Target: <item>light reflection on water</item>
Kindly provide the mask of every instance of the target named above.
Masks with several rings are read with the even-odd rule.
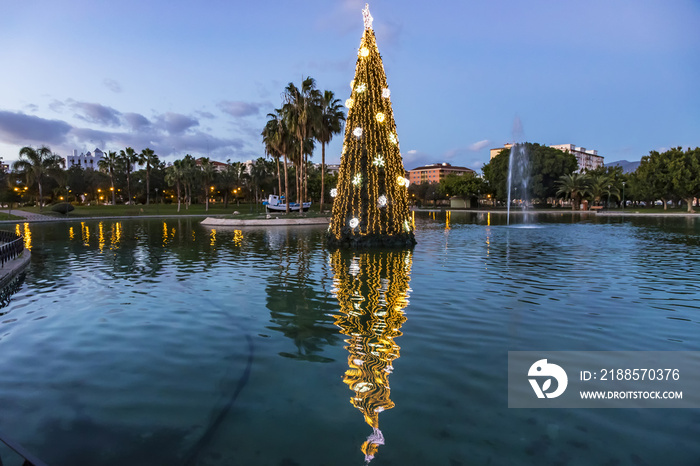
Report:
[[[537,217],[539,228],[506,227],[504,214],[434,213],[415,215],[418,244],[413,252],[328,252],[321,243],[324,228],[208,229],[189,219],[15,225],[32,243],[32,263],[25,282],[5,309],[0,326],[0,431],[8,432],[50,464],[179,464],[193,455],[200,464],[362,464],[366,455],[375,455],[372,464],[695,464],[700,452],[696,441],[700,418],[694,410],[508,410],[506,397],[506,357],[509,350],[700,350],[697,332],[700,291],[700,230],[697,219],[673,218],[613,219],[560,213]],[[208,430],[241,383],[249,355],[246,334],[254,342],[254,363],[240,395],[213,432]]]
[[[335,324],[343,335],[347,336],[345,349],[349,352],[348,367],[342,380],[354,393],[350,400],[351,404],[363,413],[365,422],[373,429],[361,447],[366,462],[371,461],[385,442],[383,434],[379,427],[379,413],[394,407],[394,402],[390,398],[389,376],[394,370],[393,362],[399,358],[400,348],[394,339],[401,336],[401,326],[406,320],[404,309],[408,304],[411,251],[371,252],[344,252],[337,250],[331,254],[331,265],[334,276],[334,287],[332,291],[340,305],[339,313],[335,317]]]

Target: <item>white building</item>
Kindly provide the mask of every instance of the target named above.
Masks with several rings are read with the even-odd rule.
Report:
[[[597,150],[588,150],[582,147],[577,147],[572,144],[562,144],[558,145],[550,145],[550,147],[573,154],[576,158],[578,166],[577,172],[582,172],[585,170],[593,170],[602,167],[604,164],[604,157],[599,155],[598,154]],[[514,145],[509,143],[502,147],[496,148],[490,150],[490,159],[492,159],[504,149],[509,149]]]
[[[96,148],[93,155],[89,150],[86,154],[81,153],[79,156],[77,150],[73,150],[73,154],[66,157],[66,170],[76,165],[84,169],[92,169],[97,170],[99,161],[103,158],[104,154],[99,148]]]
[[[571,153],[576,157],[578,165],[578,172],[582,172],[585,170],[593,170],[604,166],[604,156],[599,156],[597,150],[587,150],[582,147],[577,147],[572,144],[562,144],[560,145],[551,145],[550,147],[567,152]]]

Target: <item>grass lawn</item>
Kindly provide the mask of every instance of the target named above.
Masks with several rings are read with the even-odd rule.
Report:
[[[11,215],[6,213],[0,213],[0,221],[11,220],[22,220],[23,218],[15,215]]]
[[[66,216],[52,211],[50,206],[46,206],[41,212],[38,207],[23,207],[19,210],[60,218],[95,217],[146,216],[168,216],[187,215],[210,216],[223,216],[227,218],[256,218],[266,215],[265,207],[260,204],[242,204],[238,205],[230,203],[226,209],[223,204],[210,204],[207,212],[203,204],[194,204],[185,209],[184,203],[181,207],[180,212],[177,212],[177,204],[123,205],[109,205],[75,206],[75,209]],[[303,215],[307,217],[319,216],[318,206],[312,206],[311,211]],[[299,214],[289,213],[289,217],[298,217]],[[285,216],[283,212],[274,216]],[[240,212],[234,216],[233,212]]]

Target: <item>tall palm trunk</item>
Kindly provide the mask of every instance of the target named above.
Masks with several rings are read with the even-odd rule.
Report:
[[[304,183],[304,199],[308,199],[308,155],[304,155],[303,177]],[[301,208],[300,213],[303,213],[303,202]]]
[[[147,201],[146,205],[149,205],[150,201],[150,167],[151,166],[147,165]]]
[[[322,155],[321,178],[321,190],[319,206],[320,212],[323,212],[324,197],[325,187],[325,143],[322,142]]]
[[[113,175],[111,174],[110,173],[111,187],[112,201],[112,205],[116,205],[115,198],[115,191]]]
[[[39,202],[40,210],[44,209],[43,208],[43,194],[42,185],[40,179],[41,178],[37,178],[38,189],[39,195]]]
[[[285,185],[285,205],[286,203],[285,213],[288,214],[289,212],[289,205],[290,199],[289,201],[288,182],[288,173],[287,160],[287,156],[288,155],[284,154],[284,163]]]
[[[128,200],[128,204],[131,205],[131,200],[130,181],[130,173],[127,169],[127,184]]]
[[[299,196],[298,194],[299,201],[299,205],[302,206],[304,201],[303,192],[303,169],[304,153],[303,148],[304,136],[303,133],[300,139],[300,156],[299,160],[301,167],[300,165],[301,170],[299,172]]]
[[[177,197],[178,201],[178,205],[177,212],[180,212],[181,204],[181,200],[180,183],[178,180],[176,183]]]
[[[301,188],[300,190],[301,182],[301,172],[300,168],[301,168],[299,164],[298,163],[295,167],[296,189],[296,195],[297,203],[301,204]]]
[[[279,156],[277,156],[276,159],[277,165],[278,185],[278,195],[282,196],[281,195],[282,191],[281,178],[280,167],[280,163]]]

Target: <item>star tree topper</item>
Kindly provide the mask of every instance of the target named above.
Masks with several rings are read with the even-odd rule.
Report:
[[[369,9],[369,5],[366,3],[365,7],[362,11],[363,15],[364,25],[365,29],[368,30],[372,29],[372,24],[373,18],[370,13]]]

